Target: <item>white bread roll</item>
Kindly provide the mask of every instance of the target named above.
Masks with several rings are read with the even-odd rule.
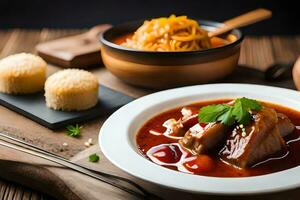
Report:
[[[0,60],[0,92],[11,94],[23,94],[34,93],[43,90],[44,85],[46,78],[46,69],[47,63],[43,59],[38,56],[26,53],[20,53],[13,55],[9,56]]]
[[[91,73],[87,71],[76,69],[67,69],[55,73],[49,77],[46,81],[45,86],[45,94],[46,102],[47,106],[51,108],[56,110],[73,111],[85,110],[90,108],[96,105],[98,100],[98,88],[99,86],[97,78]]]

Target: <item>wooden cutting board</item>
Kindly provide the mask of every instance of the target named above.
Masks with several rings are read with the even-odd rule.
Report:
[[[86,68],[90,66],[98,65],[101,63],[99,35],[110,27],[112,25],[104,24],[95,26],[88,31],[84,33],[77,35],[62,38],[40,43],[35,47],[39,55],[48,62],[64,67],[69,68]]]

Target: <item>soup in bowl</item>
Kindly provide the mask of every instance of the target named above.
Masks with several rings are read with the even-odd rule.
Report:
[[[300,187],[300,167],[299,154],[300,140],[299,123],[300,117],[299,92],[280,88],[264,86],[243,84],[207,84],[205,85],[186,87],[168,90],[152,94],[138,99],[126,105],[109,117],[100,130],[99,143],[104,154],[113,164],[132,175],[157,184],[185,191],[216,194],[252,194],[272,192]]]

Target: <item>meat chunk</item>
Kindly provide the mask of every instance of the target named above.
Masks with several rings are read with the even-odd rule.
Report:
[[[289,118],[285,115],[281,113],[277,113],[278,119],[278,123],[277,123],[281,136],[284,137],[293,132],[295,128],[295,127],[294,123],[293,125]]]
[[[219,123],[210,123],[203,127],[199,124],[197,124],[191,128],[186,133],[183,138],[179,140],[179,143],[182,147],[190,152],[195,155],[198,155],[211,149],[224,140],[225,133],[227,129],[223,124]]]
[[[199,109],[194,107],[183,107],[181,111],[182,116],[180,120],[183,126],[186,131],[190,129],[193,126],[198,123],[198,115]]]
[[[177,139],[181,138],[185,135],[186,131],[190,129],[193,126],[198,123],[198,114],[194,107],[185,107],[181,109],[182,116],[179,120],[173,119],[175,118],[168,119],[168,120],[164,122],[162,126],[166,128],[165,132],[162,134],[164,135],[171,138]]]
[[[270,108],[264,108],[258,112],[253,115],[254,119],[250,124],[244,127],[235,128],[231,133],[224,147],[220,152],[221,159],[229,163],[238,167],[243,168],[251,166],[286,147],[280,132],[279,128],[277,124],[278,120],[277,114],[275,110]]]
[[[183,130],[183,126],[181,122],[182,121],[176,121],[176,120],[172,118],[164,122],[162,126],[166,128],[165,132],[162,134],[169,137],[179,138],[182,137],[185,133],[184,128]]]
[[[281,136],[279,131],[278,126],[275,126],[269,133],[264,140],[252,153],[250,158],[253,159],[248,161],[249,162],[249,166],[255,164],[256,164],[256,162],[260,161],[265,158],[279,151],[284,148],[286,148],[285,143]]]

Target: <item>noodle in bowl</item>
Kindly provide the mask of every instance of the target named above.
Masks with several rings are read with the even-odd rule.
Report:
[[[121,45],[129,48],[152,51],[186,51],[201,50],[211,48],[211,42],[208,36],[207,31],[201,28],[197,21],[189,19],[185,16],[181,16],[177,17],[174,15],[172,15],[168,18],[160,18],[149,20],[151,21],[146,20],[141,27],[137,29],[132,38],[129,38],[123,43]]]
[[[243,37],[240,31],[235,29],[222,37],[222,41],[226,40],[227,42],[223,44],[218,43],[218,38],[207,40],[207,31],[211,31],[218,27],[225,25],[217,22],[198,20],[194,20],[190,21],[184,16],[178,17],[172,16],[168,18],[161,18],[145,21],[135,21],[122,24],[113,27],[104,32],[101,37],[101,54],[103,62],[107,69],[114,75],[123,81],[130,84],[147,88],[158,89],[211,82],[229,75],[237,65],[240,49],[241,42]],[[178,18],[187,19],[188,23],[187,22],[184,28],[183,23],[179,23]],[[166,28],[163,24],[169,24],[174,23],[171,28]],[[141,31],[146,28],[149,32]],[[189,36],[188,33],[196,33]]]

